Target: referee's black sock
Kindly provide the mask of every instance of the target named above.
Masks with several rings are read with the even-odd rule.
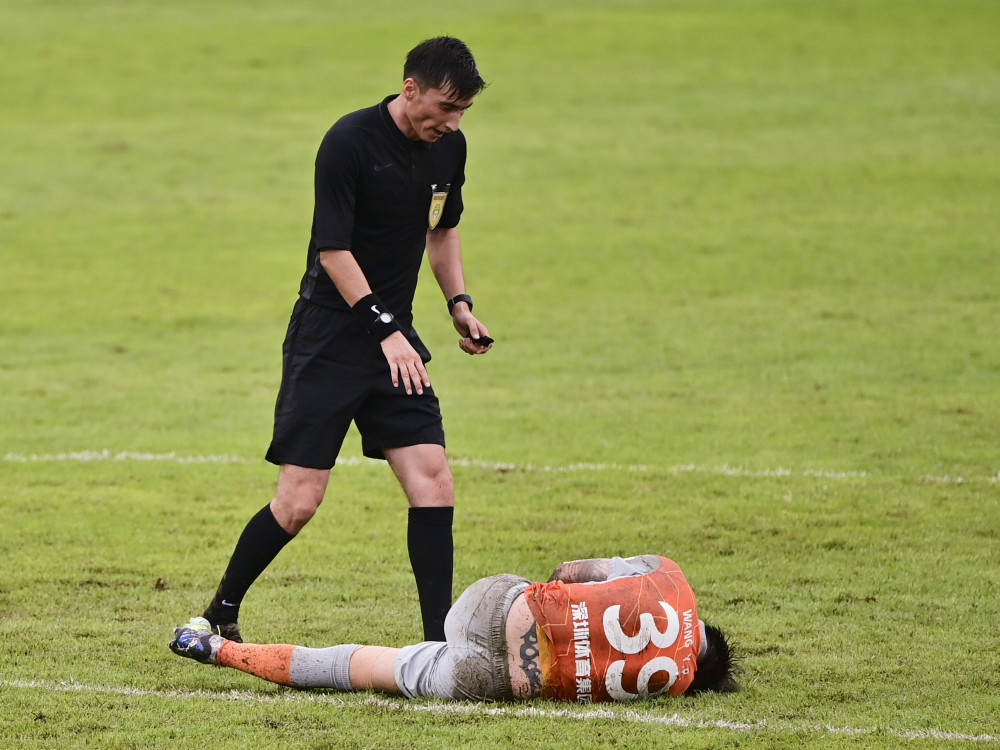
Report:
[[[454,552],[452,531],[454,512],[452,507],[409,508],[407,538],[409,557],[417,588],[420,603],[425,641],[445,641],[444,621],[452,602],[452,589]]]
[[[268,504],[252,517],[240,536],[226,570],[215,595],[204,616],[215,624],[219,622],[234,623],[238,620],[240,605],[249,588],[283,548],[295,536],[285,531],[276,520]]]

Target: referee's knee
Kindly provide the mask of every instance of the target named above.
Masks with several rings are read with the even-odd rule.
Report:
[[[455,497],[453,476],[446,462],[442,468],[427,471],[415,476],[407,477],[403,487],[411,507],[453,507]]]
[[[279,499],[275,497],[271,502],[271,511],[274,515],[275,520],[280,524],[282,528],[290,534],[298,534],[314,515],[319,507],[319,503],[298,501],[287,498]]]
[[[288,534],[297,534],[315,514],[320,504],[309,499],[301,499],[291,498],[287,496],[280,498],[276,496],[271,503],[271,509],[278,523]]]
[[[325,493],[326,483],[318,481],[287,481],[293,477],[283,475],[279,480],[277,492],[271,503],[271,508],[276,520],[288,533],[295,534],[314,516],[322,501]]]

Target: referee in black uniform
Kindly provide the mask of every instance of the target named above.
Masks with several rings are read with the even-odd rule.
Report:
[[[466,44],[452,37],[436,37],[420,44],[407,55],[401,92],[374,106],[344,116],[328,131],[319,148],[315,168],[315,206],[306,266],[283,346],[283,374],[276,405],[273,437],[266,458],[281,467],[276,494],[245,526],[213,600],[203,614],[220,634],[239,641],[238,612],[247,590],[280,551],[316,513],[351,421],[359,427],[364,456],[387,460],[409,500],[408,551],[420,601],[425,640],[445,641],[443,626],[452,596],[454,483],[446,457],[441,411],[424,365],[431,357],[412,326],[412,304],[424,250],[467,354],[484,354],[492,347],[487,328],[472,314],[472,298],[466,293],[457,226],[462,212],[466,141],[459,127],[461,117],[486,85]]]

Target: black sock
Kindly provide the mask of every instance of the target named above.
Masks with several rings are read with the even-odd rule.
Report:
[[[285,531],[276,520],[268,504],[252,517],[241,534],[214,598],[203,615],[214,624],[221,622],[237,622],[240,605],[249,588],[283,548],[295,536]]]
[[[409,556],[419,596],[425,641],[445,641],[444,621],[452,602],[452,588],[454,551],[452,530],[454,511],[452,507],[409,508],[407,539]]]

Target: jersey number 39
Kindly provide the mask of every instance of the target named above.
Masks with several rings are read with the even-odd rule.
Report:
[[[667,649],[674,645],[680,633],[680,622],[676,610],[665,602],[659,601],[667,620],[666,631],[657,630],[653,614],[646,612],[640,613],[640,630],[635,636],[629,636],[624,633],[620,620],[620,605],[614,605],[605,610],[603,617],[604,632],[610,645],[626,656],[638,654],[651,643],[659,649]],[[669,690],[679,676],[679,669],[674,659],[664,656],[658,656],[646,662],[639,668],[637,678],[637,693],[631,693],[622,686],[626,667],[626,659],[611,662],[606,672],[605,685],[610,697],[616,701],[625,701],[660,695]],[[653,675],[666,671],[668,679],[665,685],[651,694],[649,690]]]

